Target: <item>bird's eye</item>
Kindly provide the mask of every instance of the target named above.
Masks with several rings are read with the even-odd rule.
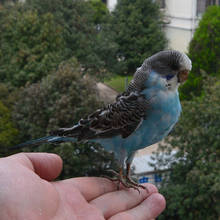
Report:
[[[166,79],[169,80],[175,76],[172,74],[168,74],[167,76],[166,74]]]

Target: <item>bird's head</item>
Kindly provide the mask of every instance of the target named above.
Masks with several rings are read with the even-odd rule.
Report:
[[[165,51],[162,51],[157,53],[146,60],[148,66],[149,64],[151,68],[151,69],[156,72],[164,83],[167,88],[172,90],[173,89],[177,88],[179,84],[185,82],[192,67],[192,65],[191,61],[186,54],[183,53],[175,50],[169,50]]]

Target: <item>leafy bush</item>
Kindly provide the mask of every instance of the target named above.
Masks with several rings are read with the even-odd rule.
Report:
[[[204,96],[195,98],[191,101],[185,101],[183,104],[183,110],[181,118],[171,137],[167,139],[167,143],[171,145],[162,146],[160,149],[168,154],[173,149],[177,150],[177,153],[174,158],[170,157],[167,162],[157,153],[156,157],[157,161],[156,167],[160,167],[161,164],[166,164],[169,162],[171,172],[167,180],[160,191],[164,194],[167,201],[167,207],[164,213],[158,219],[204,219],[211,220],[217,219],[220,215],[219,205],[220,187],[219,183],[220,181],[220,146],[220,82],[215,79],[206,80],[204,87]]]
[[[83,77],[82,68],[74,58],[69,61],[62,63],[54,74],[51,74],[38,83],[26,86],[21,93],[14,110],[14,119],[17,123],[23,141],[38,138],[47,135],[49,131],[54,130],[60,127],[70,127],[82,117],[94,111],[101,103],[97,101],[96,90],[96,84],[90,77]],[[41,151],[54,152],[60,154],[64,160],[64,170],[61,178],[66,178],[72,176],[76,176],[94,174],[99,175],[99,170],[112,164],[112,155],[107,153],[94,144],[63,144],[58,146],[50,145],[41,146],[37,149]],[[33,149],[27,147],[28,152]]]
[[[0,144],[1,152],[3,148],[7,149],[7,147],[11,146],[11,145],[16,143],[16,139],[18,135],[18,132],[16,128],[15,128],[11,118],[11,113],[7,107],[0,101]]]
[[[159,51],[164,49],[166,45],[166,41],[164,33],[162,30],[162,25],[163,23],[161,14],[158,5],[151,0],[119,0],[115,10],[113,13],[112,28],[115,32],[115,41],[119,46],[117,53],[118,59],[120,60],[120,64],[117,73],[126,74],[133,74],[138,66],[139,67],[146,58]]]
[[[36,82],[49,73],[53,69],[57,67],[59,62],[62,60],[62,52],[64,44],[62,37],[62,28],[54,22],[53,15],[49,13],[39,16],[36,11],[25,11],[17,5],[0,11],[2,18],[0,22],[0,67],[1,65],[0,74],[0,82],[8,82],[14,86],[23,86],[27,82]]]
[[[93,9],[94,13],[93,14],[93,20],[95,24],[102,24],[106,17],[109,13],[109,12],[105,4],[100,0],[91,0],[87,3],[89,3]]]
[[[193,67],[188,80],[181,89],[181,96],[185,99],[189,99],[192,97],[190,93],[192,93],[195,95],[200,95],[202,91],[202,85],[204,76],[203,72],[209,73],[211,75],[220,75],[220,46],[219,48],[220,42],[220,6],[210,6],[204,14],[200,22],[198,27],[195,32],[194,36],[190,44],[189,51],[189,56],[192,61]]]

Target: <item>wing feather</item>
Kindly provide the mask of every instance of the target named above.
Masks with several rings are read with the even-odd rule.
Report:
[[[148,100],[146,100],[145,96],[137,92],[132,92],[127,96],[121,96],[117,99],[115,103],[111,104],[104,108],[97,110],[86,118],[80,120],[77,125],[76,125],[71,128],[62,128],[51,132],[51,135],[65,136],[78,138],[78,140],[85,140],[99,138],[107,138],[115,136],[120,135],[125,138],[132,134],[141,124],[143,120],[147,115],[147,111],[150,107]]]
[[[86,118],[80,120],[79,123],[71,128],[61,128],[55,131],[51,131],[51,135],[68,136],[78,138],[78,140],[85,140],[97,138],[107,138],[115,136],[120,134],[124,139],[130,135],[140,126],[142,122],[147,116],[148,109],[150,108],[149,100],[146,100],[145,96],[141,93],[145,88],[145,82],[149,75],[150,69],[147,64],[147,60],[145,60],[141,67],[137,69],[133,79],[125,92],[117,96],[116,103],[110,104],[106,107],[97,110]]]
[[[132,133],[136,130],[136,128],[140,125],[147,114],[147,109],[149,109],[149,103],[143,95],[136,93],[132,92],[129,96],[122,96],[114,103],[107,106],[107,107],[97,111],[91,115],[87,117],[88,122],[86,126],[87,127],[94,132],[89,136],[83,132],[79,137],[80,140],[84,139],[101,138],[105,138],[116,135],[120,135],[124,138],[128,137]]]

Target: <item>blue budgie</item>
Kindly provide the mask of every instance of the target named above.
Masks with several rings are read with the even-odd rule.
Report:
[[[159,52],[145,60],[142,65],[136,71],[133,78],[125,92],[117,96],[116,101],[101,109],[96,110],[95,112],[82,119],[72,127],[68,128],[62,128],[51,132],[50,136],[27,142],[17,146],[22,147],[28,145],[38,145],[42,143],[55,143],[83,141],[89,141],[101,144],[107,151],[113,151],[120,164],[120,173],[114,172],[115,176],[112,180],[116,180],[125,186],[137,189],[143,186],[136,183],[130,178],[129,173],[131,164],[136,151],[156,143],[164,138],[171,130],[178,120],[181,112],[181,108],[178,91],[179,84],[185,81],[192,66],[190,59],[183,53],[173,50],[168,50]]]

